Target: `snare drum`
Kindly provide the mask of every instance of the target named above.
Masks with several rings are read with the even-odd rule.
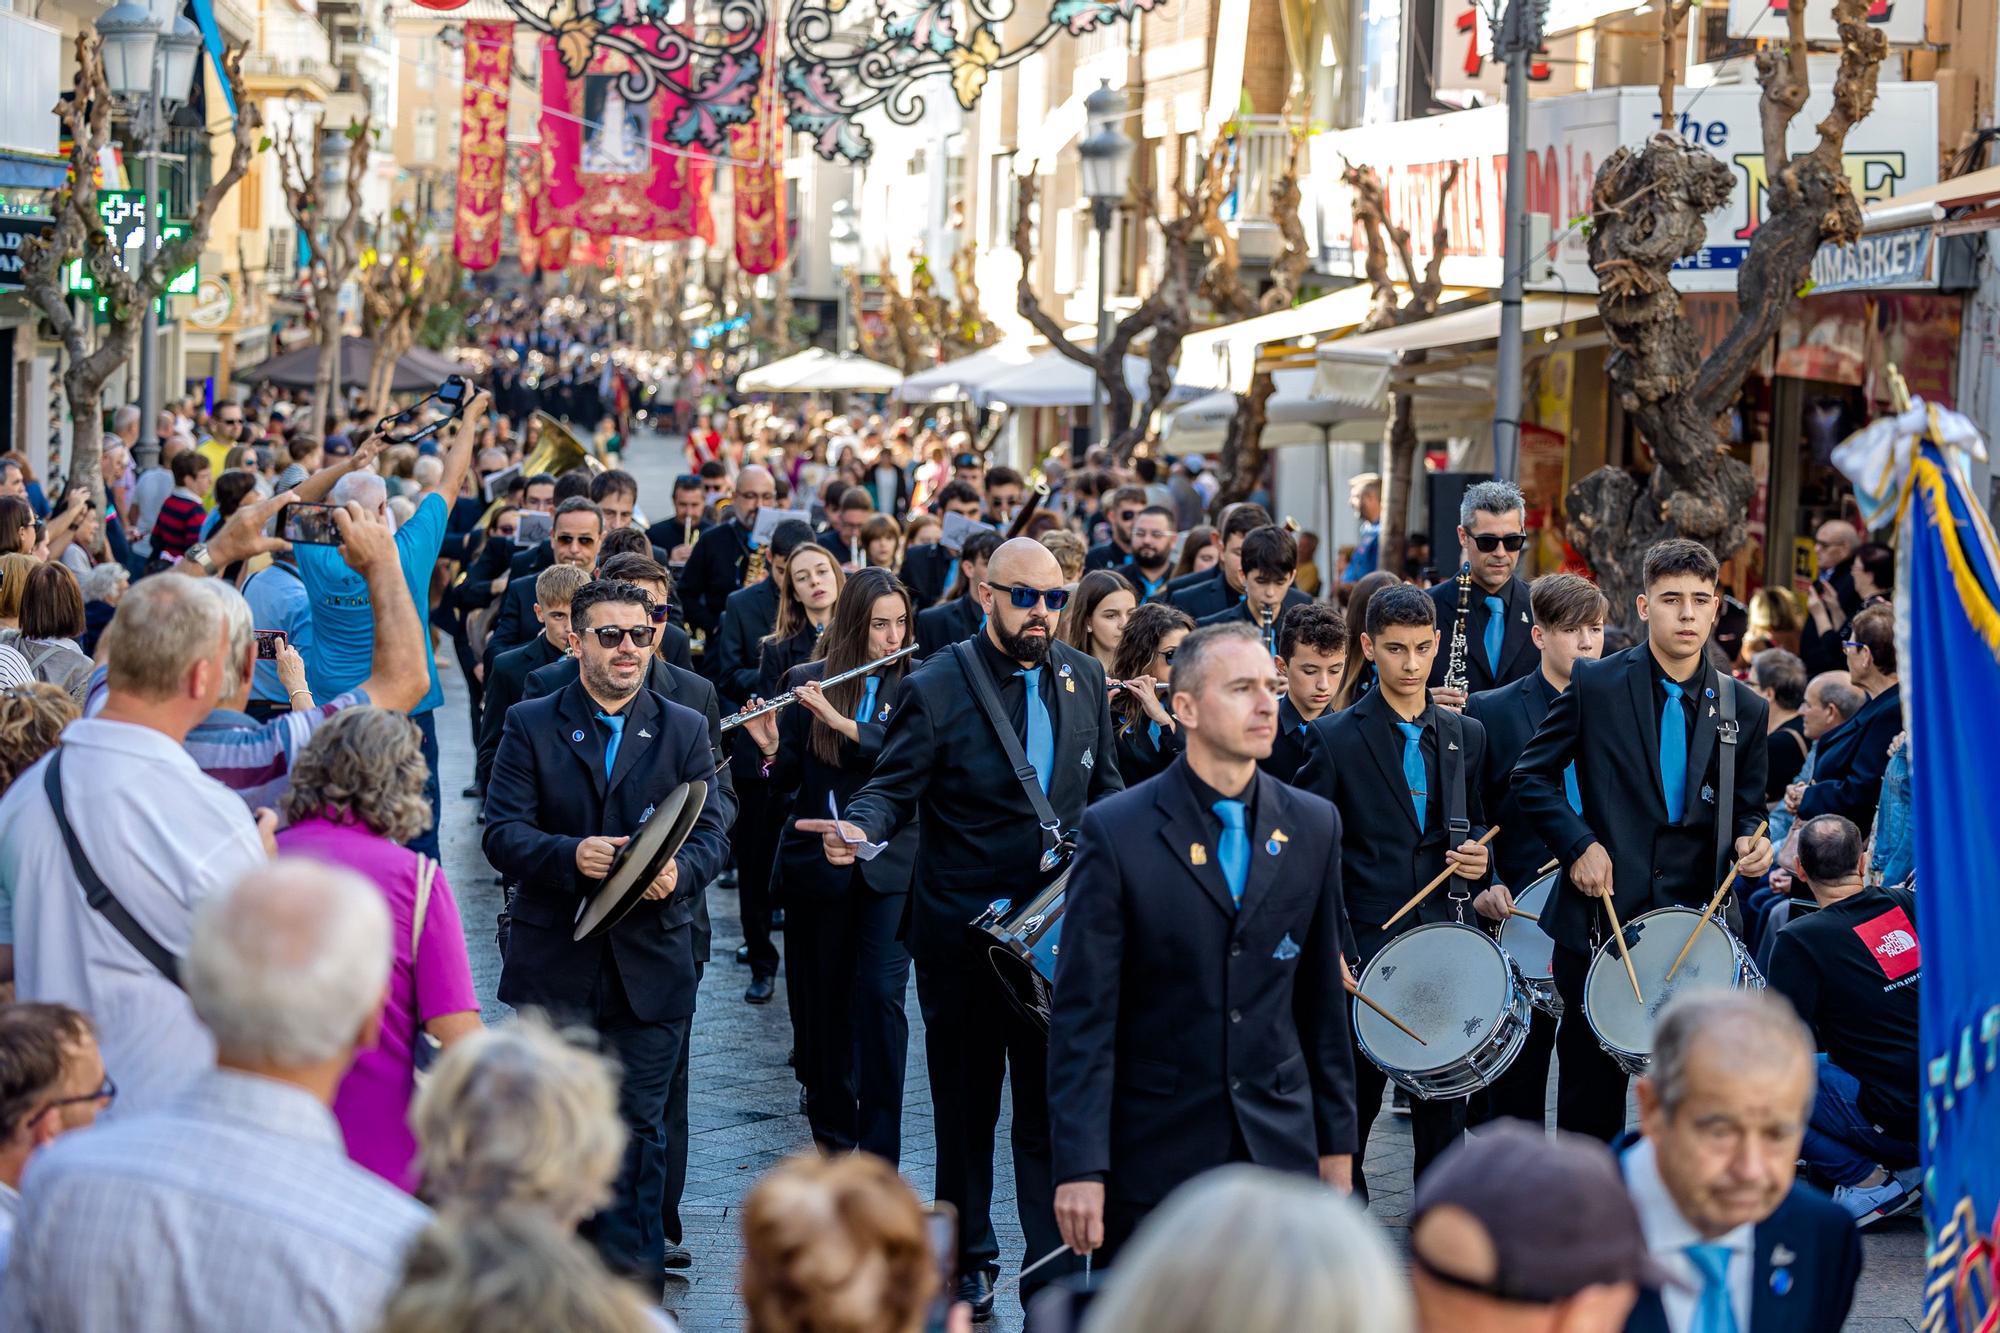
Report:
[[[1645,913],[1626,923],[1627,949],[1645,1001],[1643,1007],[1635,997],[1615,940],[1607,940],[1597,951],[1587,975],[1583,1011],[1599,1044],[1628,1076],[1640,1076],[1649,1069],[1656,1015],[1679,992],[1698,989],[1763,989],[1765,983],[1745,945],[1714,917],[1702,924],[1692,946],[1670,984],[1664,978],[1702,916],[1696,909],[1674,906]]]
[[[1363,1053],[1395,1082],[1420,1099],[1446,1099],[1467,1095],[1494,1082],[1517,1056],[1529,1032],[1532,1005],[1516,964],[1483,930],[1455,923],[1434,923],[1407,930],[1382,947],[1363,969],[1358,988],[1423,1037],[1421,1045],[1357,999],[1354,1008],[1355,1032]]]
[[[1025,1017],[1045,1031],[1049,1028],[1054,983],[1069,872],[1067,867],[1050,884],[1018,908],[1008,899],[995,900],[971,926],[989,937],[988,955],[1010,998]]]
[[[1499,943],[1518,968],[1534,1007],[1553,1017],[1561,1017],[1563,1005],[1553,980],[1553,941],[1538,922],[1511,915],[1500,924]],[[1514,900],[1516,908],[1546,920],[1561,871],[1552,871],[1530,883]]]

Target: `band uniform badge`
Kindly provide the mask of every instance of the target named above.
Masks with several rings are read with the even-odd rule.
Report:
[[[1205,845],[1201,843],[1192,843],[1189,847],[1188,857],[1191,864],[1198,867],[1206,865],[1208,858]]]
[[[1079,762],[1086,770],[1090,770],[1094,768],[1094,757],[1092,751],[1087,747],[1081,756]]]

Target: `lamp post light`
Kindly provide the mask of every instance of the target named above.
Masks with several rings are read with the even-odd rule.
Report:
[[[1100,359],[1109,342],[1107,281],[1109,268],[1108,241],[1115,210],[1125,202],[1129,192],[1133,143],[1118,127],[1126,107],[1126,99],[1106,82],[1084,99],[1088,135],[1079,145],[1082,195],[1089,200],[1098,241],[1097,268],[1097,336],[1094,349]],[[1102,377],[1094,377],[1091,422],[1095,442],[1102,443],[1106,437]]]
[[[144,196],[144,237],[140,265],[141,275],[150,267],[159,249],[160,200],[158,164],[167,118],[187,101],[203,41],[197,27],[183,15],[164,28],[142,4],[122,0],[96,21],[108,88],[127,110],[140,141]],[[157,301],[148,300],[143,311],[139,348],[142,437],[157,422],[160,404]],[[95,423],[80,423],[78,428],[96,429]]]
[[[834,349],[837,355],[845,355],[847,348],[849,273],[858,268],[861,261],[861,240],[851,199],[841,198],[832,205],[828,239],[830,260],[836,275],[837,313]]]

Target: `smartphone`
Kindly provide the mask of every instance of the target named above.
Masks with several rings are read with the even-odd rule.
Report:
[[[926,1213],[926,1233],[940,1280],[939,1286],[926,1317],[924,1333],[945,1333],[951,1309],[956,1299],[956,1242],[958,1225],[955,1208],[949,1203],[940,1202],[933,1205]]]
[[[256,643],[256,659],[264,661],[275,661],[278,655],[277,648],[285,642],[285,632],[281,630],[253,630]]]
[[[518,548],[531,547],[549,538],[553,524],[553,515],[544,512],[523,510],[517,514],[518,527],[515,539]]]
[[[296,544],[339,546],[342,542],[333,514],[337,506],[323,503],[296,502],[286,505],[280,516],[279,534],[283,540]]]

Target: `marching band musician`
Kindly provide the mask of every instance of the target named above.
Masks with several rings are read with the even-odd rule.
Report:
[[[1055,639],[1056,622],[1067,597],[1057,559],[1036,541],[1008,540],[994,554],[978,592],[988,617],[984,633],[928,660],[906,680],[872,777],[835,820],[799,819],[795,831],[821,836],[824,856],[835,866],[851,865],[919,816],[922,824],[907,937],[923,1013],[937,1148],[937,1195],[958,1209],[958,1296],[989,1317],[1000,1252],[990,1219],[993,1144],[1002,1079],[1012,1072],[1014,1169],[1020,1218],[1030,1256],[1037,1259],[1062,1248],[1051,1199],[1046,1035],[1017,1009],[968,926],[996,898],[1022,899],[1048,877],[1041,869],[1051,837],[1069,837],[1089,801],[1122,790],[1102,667]],[[988,684],[1032,775],[1024,780],[1007,758],[981,697]],[[1023,1302],[1064,1267],[1059,1259],[1022,1278]],[[1034,807],[1045,800],[1059,828],[1045,833]]]
[[[1196,620],[1199,626],[1235,622],[1248,623],[1260,630],[1269,656],[1278,657],[1277,624],[1280,617],[1294,606],[1309,605],[1312,599],[1295,589],[1298,554],[1296,537],[1280,526],[1264,526],[1245,535],[1237,557],[1243,584],[1243,597],[1234,605]]]
[[[1162,773],[1180,752],[1181,744],[1174,719],[1163,703],[1158,687],[1169,679],[1176,650],[1195,626],[1185,613],[1164,604],[1149,603],[1138,608],[1126,621],[1115,660],[1110,707],[1113,719],[1120,776],[1132,784]]]
[[[520,880],[497,994],[504,1002],[590,1023],[621,1065],[620,1110],[630,1136],[612,1200],[588,1225],[606,1264],[657,1292],[664,1249],[662,1214],[668,1159],[665,1131],[668,1103],[694,1010],[697,981],[691,932],[697,901],[727,855],[724,802],[707,801],[683,846],[645,891],[645,900],[602,937],[576,942],[572,938],[580,904],[609,872],[619,849],[678,784],[712,779],[715,765],[705,719],[643,687],[657,630],[646,595],[631,584],[597,580],[578,590],[570,603],[579,679],[556,694],[519,703],[509,710],[489,782],[483,850],[496,871]]]
[[[1768,838],[1755,834],[1765,810],[1765,703],[1751,688],[1708,666],[1705,651],[1721,605],[1716,557],[1698,542],[1673,538],[1647,551],[1637,611],[1647,629],[1647,641],[1599,662],[1579,661],[1514,769],[1515,801],[1565,870],[1541,925],[1555,942],[1554,979],[1565,1009],[1558,1028],[1558,1127],[1612,1141],[1624,1128],[1628,1078],[1597,1043],[1585,1015],[1584,992],[1593,946],[1609,936],[1597,899],[1612,897],[1621,923],[1666,905],[1706,906],[1726,870],[1716,856],[1723,763],[1734,758],[1732,809],[1725,813],[1743,880],[1755,881],[1774,859]],[[1734,691],[1735,726],[1746,744],[1720,744],[1719,690]],[[1565,775],[1573,764],[1579,809],[1572,807]]]
[[[959,579],[962,553],[935,541],[913,545],[906,551],[900,575],[915,596],[920,613],[938,605],[949,595]],[[955,514],[976,522],[981,517],[982,503],[978,489],[962,481],[951,481],[937,493],[931,507],[941,518]]]
[[[1315,603],[1289,609],[1280,621],[1277,666],[1286,686],[1279,707],[1278,732],[1269,755],[1258,760],[1260,769],[1284,782],[1292,783],[1304,761],[1310,726],[1331,708],[1344,673],[1346,624],[1339,608]]]
[[[1528,586],[1514,575],[1526,542],[1526,500],[1514,483],[1495,480],[1473,484],[1463,496],[1457,533],[1471,580],[1465,620],[1467,689],[1465,693],[1444,689],[1449,653],[1439,653],[1433,663],[1430,684],[1437,702],[1456,708],[1463,706],[1469,694],[1494,689],[1533,672],[1537,656],[1531,632],[1531,600]],[[1463,590],[1455,579],[1447,578],[1428,591],[1435,604],[1438,624],[1455,632]]]
[[[985,614],[978,590],[984,578],[988,562],[1003,540],[998,533],[983,530],[971,533],[966,537],[959,555],[953,560],[954,579],[947,587],[945,600],[917,612],[915,633],[919,648],[918,658],[925,658],[954,643],[970,638],[979,632]]]
[[[1055,1149],[1056,1213],[1064,1241],[1076,1252],[1113,1256],[1148,1212],[1183,1182],[1215,1166],[1243,1161],[1317,1176],[1341,1190],[1348,1189],[1356,1138],[1354,1059],[1339,961],[1343,937],[1339,816],[1327,802],[1258,771],[1276,733],[1278,704],[1267,650],[1253,628],[1231,624],[1198,630],[1184,641],[1172,669],[1174,711],[1186,730],[1185,754],[1162,774],[1086,810],[1068,888],[1051,1023],[1049,1087]]]
[[[721,698],[735,707],[758,690],[762,642],[775,628],[787,561],[794,550],[813,541],[813,531],[806,521],[794,519],[779,523],[771,533],[764,579],[727,595],[719,627],[708,643],[714,680]]]
[[[1478,782],[1486,744],[1481,724],[1438,705],[1425,685],[1439,640],[1432,601],[1412,584],[1382,588],[1369,600],[1361,645],[1377,674],[1378,686],[1347,709],[1315,720],[1294,785],[1331,801],[1339,812],[1342,834],[1343,886],[1359,978],[1376,952],[1396,936],[1423,924],[1456,920],[1455,903],[1483,889],[1489,873],[1489,850],[1477,841],[1486,827]],[[1463,1136],[1468,1102],[1462,1098],[1412,1101],[1410,1113],[1417,1176]],[[1372,1123],[1379,1110],[1387,1076],[1357,1048],[1355,1059],[1358,1120],[1354,1192],[1366,1200],[1368,1183],[1361,1167]],[[1449,866],[1454,877],[1393,925],[1386,923],[1412,895]]]
[[[1222,554],[1206,578],[1196,576],[1170,582],[1161,596],[1162,600],[1185,611],[1197,622],[1241,604],[1247,594],[1241,563],[1243,544],[1251,532],[1274,525],[1272,517],[1262,506],[1245,502],[1232,507],[1222,521]],[[1291,599],[1295,603],[1308,600],[1302,593]]]
[[[867,1150],[894,1165],[899,1162],[904,1081],[909,1031],[904,998],[911,961],[899,936],[916,853],[918,825],[900,828],[882,856],[848,868],[828,865],[819,837],[795,831],[793,817],[825,814],[830,795],[842,809],[866,781],[881,752],[888,718],[903,689],[904,662],[822,690],[819,681],[890,655],[911,642],[911,602],[906,588],[885,569],[863,569],[848,579],[821,641],[822,656],[788,671],[780,683],[796,693],[798,705],[745,723],[761,752],[772,757],[771,804],[785,812],[777,855],[788,905],[789,945],[786,962],[798,1070],[808,1091],[808,1117],[815,1142],[826,1152]]]
[[[1544,574],[1530,586],[1533,642],[1539,654],[1539,669],[1503,687],[1471,695],[1464,711],[1486,728],[1487,750],[1480,778],[1484,804],[1502,827],[1494,842],[1495,884],[1474,898],[1475,911],[1497,927],[1514,907],[1513,890],[1527,888],[1551,858],[1551,850],[1516,804],[1512,770],[1558,695],[1568,687],[1574,662],[1599,658],[1608,603],[1596,586],[1577,574]],[[1546,1119],[1548,1066],[1555,1039],[1555,1018],[1537,1008],[1533,1013],[1529,1035],[1516,1059],[1494,1084],[1473,1099],[1473,1122],[1512,1116],[1542,1124]],[[1565,773],[1565,791],[1574,809],[1579,805],[1572,772]]]
[[[760,508],[777,502],[776,484],[770,472],[760,465],[742,467],[735,480],[729,516],[736,521],[721,519],[699,537],[687,559],[681,580],[683,611],[690,626],[713,636],[718,630],[727,596],[743,587],[745,571],[753,546],[752,535]]]

